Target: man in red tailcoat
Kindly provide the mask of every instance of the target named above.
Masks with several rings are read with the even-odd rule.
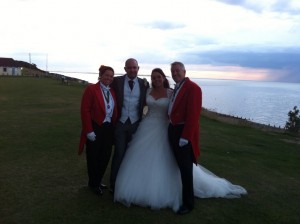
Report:
[[[199,121],[202,105],[202,92],[200,87],[189,79],[185,77],[186,73],[184,64],[180,62],[173,62],[171,65],[171,69],[172,77],[176,84],[170,104],[168,113],[169,115],[170,122],[168,130],[169,140],[181,173],[182,185],[182,204],[177,213],[180,214],[185,214],[191,211],[194,207],[193,173],[193,163],[197,163],[197,159],[200,154],[199,143],[199,136],[200,132]]]

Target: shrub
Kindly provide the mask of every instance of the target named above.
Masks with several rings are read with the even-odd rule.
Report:
[[[285,130],[292,133],[298,133],[300,129],[300,120],[299,109],[297,109],[297,106],[294,106],[293,110],[289,111],[288,114],[289,118],[285,126]]]

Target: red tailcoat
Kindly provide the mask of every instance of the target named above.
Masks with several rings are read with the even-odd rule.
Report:
[[[99,81],[95,84],[92,84],[87,87],[82,97],[81,106],[81,114],[82,128],[80,141],[79,146],[78,154],[81,154],[83,152],[85,143],[87,139],[87,133],[93,132],[92,121],[96,122],[100,126],[103,122],[105,118],[106,114],[106,110],[105,106],[104,97],[101,90]],[[117,119],[117,111],[116,98],[114,90],[110,88],[110,92],[114,100],[114,104],[115,104],[111,121],[114,125]]]
[[[202,93],[201,89],[197,84],[193,82],[187,77],[179,92],[175,100],[170,116],[173,125],[185,123],[184,127],[183,132],[181,137],[190,141],[192,145],[193,150],[195,159],[195,163],[200,154],[199,139],[200,141],[200,126],[199,122],[202,105]]]

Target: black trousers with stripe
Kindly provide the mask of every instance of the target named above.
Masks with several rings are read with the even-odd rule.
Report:
[[[92,188],[96,188],[100,186],[102,179],[108,165],[111,155],[112,151],[114,126],[110,123],[104,123],[100,126],[93,121],[93,128],[96,135],[96,140],[92,142],[87,139],[86,146],[86,158],[87,162],[88,180],[88,185]]]
[[[182,205],[187,207],[189,209],[193,209],[194,207],[194,199],[193,178],[193,150],[190,142],[186,145],[182,147],[179,146],[179,140],[182,134],[183,128],[184,128],[184,124],[180,125],[174,125],[170,124],[168,128],[168,134],[170,143],[175,157],[179,168],[180,169],[182,184]]]

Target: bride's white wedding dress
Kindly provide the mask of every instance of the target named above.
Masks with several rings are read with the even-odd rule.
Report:
[[[148,112],[141,122],[131,142],[130,142],[124,158],[119,170],[115,185],[114,200],[122,203],[127,206],[133,204],[154,209],[171,208],[176,212],[181,204],[181,193],[182,189],[180,172],[168,141],[168,124],[167,113],[169,101],[172,91],[168,90],[168,98],[163,98],[155,99],[148,93],[152,90],[148,90],[147,98]],[[217,197],[228,198],[235,198],[248,193],[243,187],[231,183],[225,179],[218,177],[198,164],[193,166],[194,188],[194,193],[196,197],[203,198]]]

